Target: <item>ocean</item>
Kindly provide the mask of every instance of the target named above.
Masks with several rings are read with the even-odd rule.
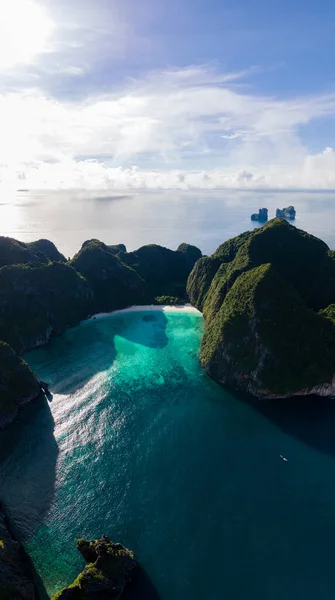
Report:
[[[26,359],[42,379],[51,382],[51,401],[41,399],[24,407],[18,420],[0,434],[0,491],[16,533],[22,540],[49,595],[72,582],[85,564],[75,547],[77,537],[95,538],[105,534],[134,550],[146,574],[140,593],[134,588],[125,596],[134,600],[240,600],[247,598],[262,600],[332,600],[335,594],[334,547],[335,527],[335,404],[329,399],[302,398],[285,401],[256,401],[218,386],[203,373],[198,358],[204,320],[197,313],[127,312],[84,322],[51,341],[49,345],[26,354]]]
[[[143,245],[151,243],[162,244],[175,250],[182,241],[199,247],[204,254],[210,254],[224,241],[255,226],[249,216],[263,206],[269,208],[269,217],[275,216],[276,209],[293,204],[297,211],[296,226],[321,238],[333,248],[335,247],[335,193],[315,192],[242,192],[222,190],[218,191],[187,191],[183,192],[170,190],[158,192],[147,191],[105,192],[19,192],[13,197],[2,197],[0,204],[0,235],[10,236],[23,241],[31,241],[42,238],[51,239],[67,257],[73,257],[86,239],[97,238],[108,244],[126,243],[128,250],[134,250]]]

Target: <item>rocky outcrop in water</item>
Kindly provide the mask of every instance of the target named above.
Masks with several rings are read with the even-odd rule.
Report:
[[[296,216],[296,212],[294,206],[290,205],[289,207],[286,207],[282,209],[276,209],[276,217],[279,218],[283,218],[291,220],[294,220]]]
[[[9,531],[7,521],[0,508],[0,600],[37,600],[35,593],[35,588],[31,578],[31,574],[28,565],[28,560],[20,543],[14,540]]]
[[[16,416],[20,406],[38,397],[41,392],[40,384],[31,370],[27,363],[20,359],[15,353],[7,344],[0,342],[0,429],[10,423]]]
[[[52,600],[119,600],[128,582],[131,580],[134,570],[137,566],[137,562],[132,552],[121,545],[111,542],[108,537],[104,536],[98,540],[90,541],[82,539],[78,540],[77,547],[88,564],[73,583],[69,587],[62,590],[55,595]]]
[[[260,229],[243,234],[219,247],[212,257],[202,258],[195,266],[188,280],[188,292],[191,300],[204,314],[206,325],[201,347],[200,359],[205,370],[217,381],[260,397],[273,398],[312,394],[325,395],[335,395],[335,262],[333,254],[324,242],[294,227],[283,219],[274,219]]]
[[[259,209],[258,213],[253,213],[251,216],[251,220],[253,221],[266,222],[268,219],[268,209],[266,208],[262,208],[260,209]]]

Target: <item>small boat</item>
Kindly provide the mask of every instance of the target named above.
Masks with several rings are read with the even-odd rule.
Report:
[[[288,462],[288,459],[282,455],[280,455],[280,457],[284,462]]]

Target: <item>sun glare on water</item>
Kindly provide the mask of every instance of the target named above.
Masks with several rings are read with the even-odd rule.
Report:
[[[37,54],[45,50],[47,40],[52,28],[52,24],[42,7],[31,0],[8,0],[0,5],[0,69],[7,69],[18,64],[25,64],[31,62]]]

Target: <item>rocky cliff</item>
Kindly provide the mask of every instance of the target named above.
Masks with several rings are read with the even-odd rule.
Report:
[[[41,392],[40,385],[38,381],[28,365],[16,355],[12,349],[6,344],[0,341],[0,429],[8,424],[15,418],[20,406],[38,397]]]
[[[123,250],[124,246],[115,247],[111,248],[98,240],[91,240],[84,243],[79,253],[74,257],[70,263],[72,267],[86,279],[92,291],[92,295],[91,312],[109,311],[128,306],[132,304],[140,304],[144,299],[144,282],[138,273],[130,266],[121,261],[116,255]]]
[[[87,563],[86,567],[79,575],[73,584],[57,593],[52,600],[119,600],[137,565],[134,554],[120,544],[114,544],[108,537],[104,536],[100,540],[90,541],[82,539],[78,540],[77,547],[80,552]]]
[[[154,302],[157,297],[162,296],[173,297],[177,299],[181,302],[186,299],[186,285],[188,276],[196,261],[201,257],[201,253],[199,249],[193,246],[186,244],[181,244],[176,252],[158,245],[152,244],[140,248],[136,251],[127,253],[120,252],[117,257],[123,262],[131,267],[137,272],[144,282],[145,302]]]
[[[270,398],[312,394],[327,395],[335,394],[335,311],[332,305],[335,301],[335,263],[333,254],[321,240],[295,228],[282,219],[274,219],[257,231],[244,233],[220,246],[212,257],[202,258],[195,266],[188,280],[188,291],[191,301],[204,313],[206,325],[201,347],[201,363],[208,373],[217,381],[258,396]]]
[[[14,540],[9,531],[7,521],[0,508],[0,600],[36,600],[35,589],[31,576],[28,560],[20,543]]]

